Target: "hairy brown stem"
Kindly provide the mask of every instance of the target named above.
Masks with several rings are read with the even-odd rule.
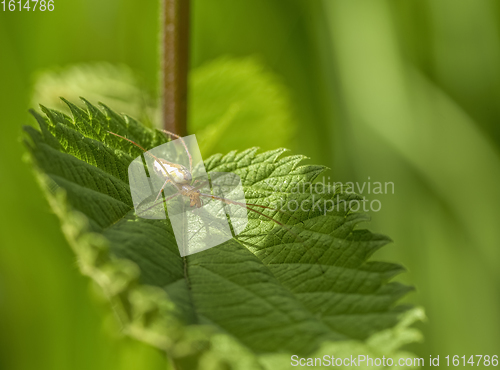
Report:
[[[187,81],[188,65],[189,37],[189,14],[190,0],[161,0],[161,98],[162,124],[164,129],[172,132],[183,137],[187,134]]]

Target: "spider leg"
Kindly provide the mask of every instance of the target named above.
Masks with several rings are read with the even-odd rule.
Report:
[[[172,181],[169,179],[167,179],[164,183],[157,196],[155,200],[156,201],[157,201],[161,194],[167,184],[168,183]]]
[[[203,183],[208,183],[208,182],[207,180],[197,179],[193,182],[192,186],[193,185],[194,186],[195,184],[200,182],[201,181],[205,182]]]
[[[108,134],[109,133],[116,136],[121,138],[127,141],[140,148],[146,154],[158,162],[169,178],[170,180],[173,180],[172,176],[166,169],[162,163],[158,158],[138,144],[131,140],[125,137],[107,130]],[[173,183],[179,191],[181,190],[181,186],[173,181],[172,181]]]
[[[209,185],[211,183],[212,188],[216,186],[221,187],[225,185],[222,185],[214,183],[214,181],[218,178],[216,177],[212,177],[215,175],[211,174],[211,181],[209,181],[209,180],[196,179],[192,185],[194,186],[197,182],[202,181],[204,182],[202,184],[195,187],[191,190],[195,190],[195,191],[200,189],[206,185]],[[223,176],[227,174],[225,173],[223,173]]]
[[[277,211],[281,211],[278,209],[274,209],[270,207],[253,204],[249,204],[228,199],[208,194],[200,193],[200,195],[206,197],[214,199],[219,200],[227,204],[232,204],[241,206],[249,210],[262,216],[275,223],[287,231],[294,236],[297,241],[301,244],[306,253],[310,251],[311,255],[316,262],[319,262],[319,256],[307,246],[304,240],[294,231],[287,225],[275,219],[274,218],[248,206],[248,205],[260,207]],[[318,265],[322,273],[325,272],[321,264]],[[282,212],[286,214],[291,215],[284,211]],[[302,220],[299,222],[303,224]],[[298,219],[296,218],[292,216],[293,218]]]
[[[253,206],[271,210],[280,212],[281,213],[285,214],[303,224],[303,221],[302,221],[290,213],[278,208],[274,208],[267,206],[257,204],[247,203],[245,204],[248,206]]]
[[[231,200],[227,199],[217,196],[208,194],[200,193],[201,196],[209,197],[213,199],[219,200],[225,203],[230,205],[232,204],[241,206],[254,212],[276,223],[287,230],[302,242],[304,242],[301,238],[286,225],[281,222],[274,219],[270,216],[267,215],[262,212],[258,211],[247,206],[248,204]],[[262,207],[271,209],[273,208],[263,206]]]
[[[172,199],[181,194],[182,193],[178,192],[176,193],[171,195],[164,200],[160,200],[162,201],[155,203],[151,206],[140,212],[138,215],[139,216],[149,210],[150,210],[155,207],[159,205],[164,202],[166,203],[167,202]],[[156,200],[154,201],[156,202]]]
[[[182,137],[176,134],[166,130],[162,130],[164,133],[172,137],[174,137],[181,140],[181,142],[184,147],[189,159],[190,169],[190,173],[192,173],[192,157],[186,144]]]
[[[199,179],[195,179],[191,186],[193,186],[198,183],[202,182],[201,184],[191,189],[194,191],[198,190],[209,183],[208,180]]]
[[[299,219],[290,213],[285,211],[282,209],[278,208],[274,208],[267,206],[256,204],[248,203],[242,204],[244,203],[239,203],[239,205],[244,206],[253,206],[261,208],[268,209],[279,212],[297,220],[300,223],[304,223]],[[198,190],[204,186],[204,184],[203,184],[194,188],[193,190]],[[212,184],[212,186],[221,186],[216,184]]]

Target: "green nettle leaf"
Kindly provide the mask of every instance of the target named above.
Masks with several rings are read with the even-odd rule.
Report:
[[[397,357],[406,355],[397,348],[406,343],[418,340],[420,334],[408,326],[422,316],[421,310],[395,305],[412,288],[389,280],[404,270],[400,265],[366,261],[372,254],[390,241],[387,237],[356,228],[366,217],[341,206],[325,215],[322,209],[304,211],[299,208],[292,216],[269,209],[261,209],[265,214],[288,226],[284,227],[254,212],[248,212],[249,224],[240,235],[216,247],[182,258],[179,253],[169,220],[150,220],[137,217],[134,211],[127,176],[128,166],[142,151],[107,131],[128,137],[148,149],[168,141],[162,133],[145,127],[130,117],[118,115],[104,105],[101,110],[84,100],[87,110],[66,101],[73,117],[42,107],[44,116],[32,111],[41,129],[26,127],[26,143],[52,208],[61,220],[63,231],[76,254],[82,271],[100,285],[111,303],[126,333],[165,351],[177,368],[190,369],[283,369],[290,368],[290,356],[357,355]],[[313,200],[322,204],[326,200],[337,202],[357,199],[357,195],[344,193],[339,187],[324,194],[313,194],[310,185],[324,170],[322,166],[300,165],[305,158],[299,155],[285,155],[283,149],[259,153],[256,148],[224,155],[215,155],[205,160],[207,171],[233,172],[241,177],[247,202],[268,206],[295,201]],[[304,191],[292,191],[298,183]]]

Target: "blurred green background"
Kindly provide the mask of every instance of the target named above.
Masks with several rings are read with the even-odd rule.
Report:
[[[393,181],[395,194],[366,196],[382,201],[382,210],[373,213],[369,229],[389,235],[396,242],[376,254],[376,258],[403,263],[410,271],[398,279],[416,286],[418,290],[404,300],[425,307],[429,321],[418,326],[425,334],[425,342],[409,348],[420,356],[497,354],[500,347],[500,226],[500,155],[500,3],[493,0],[423,0],[419,1],[345,0],[192,0],[192,28],[191,61],[193,69],[222,56],[242,57],[253,56],[288,89],[297,126],[288,145],[294,152],[310,156],[312,163],[328,165],[332,181]],[[0,11],[0,198],[2,208],[0,224],[0,369],[165,369],[165,358],[155,350],[121,336],[108,308],[77,268],[75,259],[33,176],[29,165],[22,161],[21,125],[32,122],[28,114],[34,79],[38,70],[82,62],[105,61],[130,66],[153,95],[157,85],[158,3],[123,0],[56,1],[54,12]],[[268,146],[274,132],[263,132],[234,147]]]

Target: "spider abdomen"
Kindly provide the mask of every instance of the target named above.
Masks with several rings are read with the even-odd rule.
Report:
[[[191,182],[192,178],[191,174],[187,168],[182,165],[173,163],[160,158],[154,161],[154,170],[157,175],[163,179],[166,180],[170,179],[171,180],[178,184],[187,184]]]

